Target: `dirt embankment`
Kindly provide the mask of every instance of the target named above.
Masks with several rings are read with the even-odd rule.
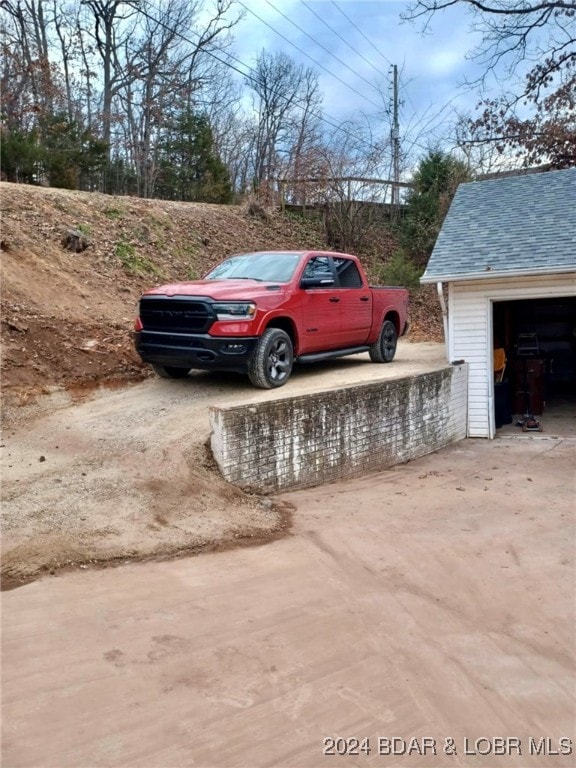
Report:
[[[292,216],[288,218],[274,213],[266,221],[245,215],[240,207],[168,202],[2,183],[0,189],[2,208],[2,333],[3,339],[2,378],[4,402],[24,404],[37,393],[60,387],[81,387],[104,381],[128,381],[144,377],[148,372],[133,352],[130,334],[136,302],[143,290],[159,282],[195,279],[228,254],[245,250],[327,248],[321,224]],[[441,328],[436,298],[426,291],[412,299],[412,338],[417,341],[438,340]],[[65,249],[61,243],[68,230],[76,230],[90,245],[80,254]],[[394,245],[389,236],[382,239],[383,258]],[[373,256],[364,259],[370,268]]]
[[[163,281],[194,279],[231,252],[246,249],[282,247],[322,246],[321,236],[306,223],[274,218],[267,222],[244,217],[239,208],[202,204],[172,203],[16,185],[3,183],[0,187],[2,198],[2,242],[3,278],[2,327],[4,351],[2,366],[4,392],[25,401],[31,394],[57,385],[66,386],[109,380],[124,381],[142,377],[146,371],[133,352],[130,335],[136,302],[144,289]],[[64,249],[62,240],[68,230],[77,230],[89,245],[81,254]]]

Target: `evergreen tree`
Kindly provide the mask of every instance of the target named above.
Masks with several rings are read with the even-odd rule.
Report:
[[[37,178],[42,151],[38,143],[38,139],[36,130],[27,131],[14,129],[10,130],[0,125],[0,171],[3,178],[10,182],[33,183]]]
[[[50,186],[73,189],[78,189],[80,185],[80,179],[83,174],[90,174],[103,167],[106,161],[107,147],[105,143],[93,137],[89,130],[82,130],[76,122],[69,119],[63,114],[56,114],[42,119],[40,127],[42,154],[42,164]]]
[[[37,183],[45,178],[51,186],[74,189],[79,188],[81,176],[91,174],[101,168],[105,159],[105,144],[93,137],[89,131],[80,129],[77,123],[60,114],[42,117],[38,123],[38,128],[26,131],[2,127],[0,150],[0,167],[3,175],[9,181],[28,183]]]
[[[400,237],[402,245],[416,264],[425,264],[432,250],[444,219],[457,188],[460,183],[471,179],[470,173],[464,163],[440,151],[431,151],[420,163],[413,179],[414,186],[409,196],[406,214],[401,223]]]
[[[206,116],[186,111],[176,117],[167,136],[161,146],[160,170],[155,194],[166,199],[218,203],[231,203],[233,194],[228,170],[215,151],[213,132]]]

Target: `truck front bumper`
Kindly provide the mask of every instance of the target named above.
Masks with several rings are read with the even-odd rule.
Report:
[[[144,362],[170,367],[206,370],[219,370],[246,373],[259,337],[216,337],[205,334],[192,335],[143,330],[134,332],[135,348]]]

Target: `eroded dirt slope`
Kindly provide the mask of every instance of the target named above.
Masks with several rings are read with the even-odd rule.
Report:
[[[143,376],[144,370],[132,350],[130,336],[136,300],[144,289],[161,281],[194,279],[231,252],[245,249],[319,247],[324,245],[318,228],[304,222],[273,217],[267,222],[244,216],[238,207],[153,201],[1,183],[3,272],[2,327],[4,341],[3,372],[4,392],[26,398],[29,391],[47,387],[111,379],[126,380]],[[63,249],[61,240],[69,229],[79,230],[91,245],[80,254]]]

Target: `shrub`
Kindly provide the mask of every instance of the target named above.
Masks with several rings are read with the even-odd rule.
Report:
[[[379,271],[378,276],[379,282],[386,285],[395,286],[403,286],[410,289],[415,289],[419,287],[419,279],[423,270],[415,264],[403,250],[398,250],[393,253],[391,258],[387,263],[382,265]]]
[[[119,219],[123,216],[123,212],[120,208],[114,207],[108,207],[103,210],[104,215],[108,218],[115,220],[115,219]]]
[[[255,195],[250,195],[242,207],[242,212],[245,216],[249,216],[253,218],[259,218],[264,221],[269,221],[270,216],[264,205],[259,201]]]
[[[115,254],[122,264],[126,271],[134,275],[143,277],[150,276],[160,276],[160,271],[156,265],[146,257],[138,254],[133,244],[121,241],[116,244],[115,250]]]

